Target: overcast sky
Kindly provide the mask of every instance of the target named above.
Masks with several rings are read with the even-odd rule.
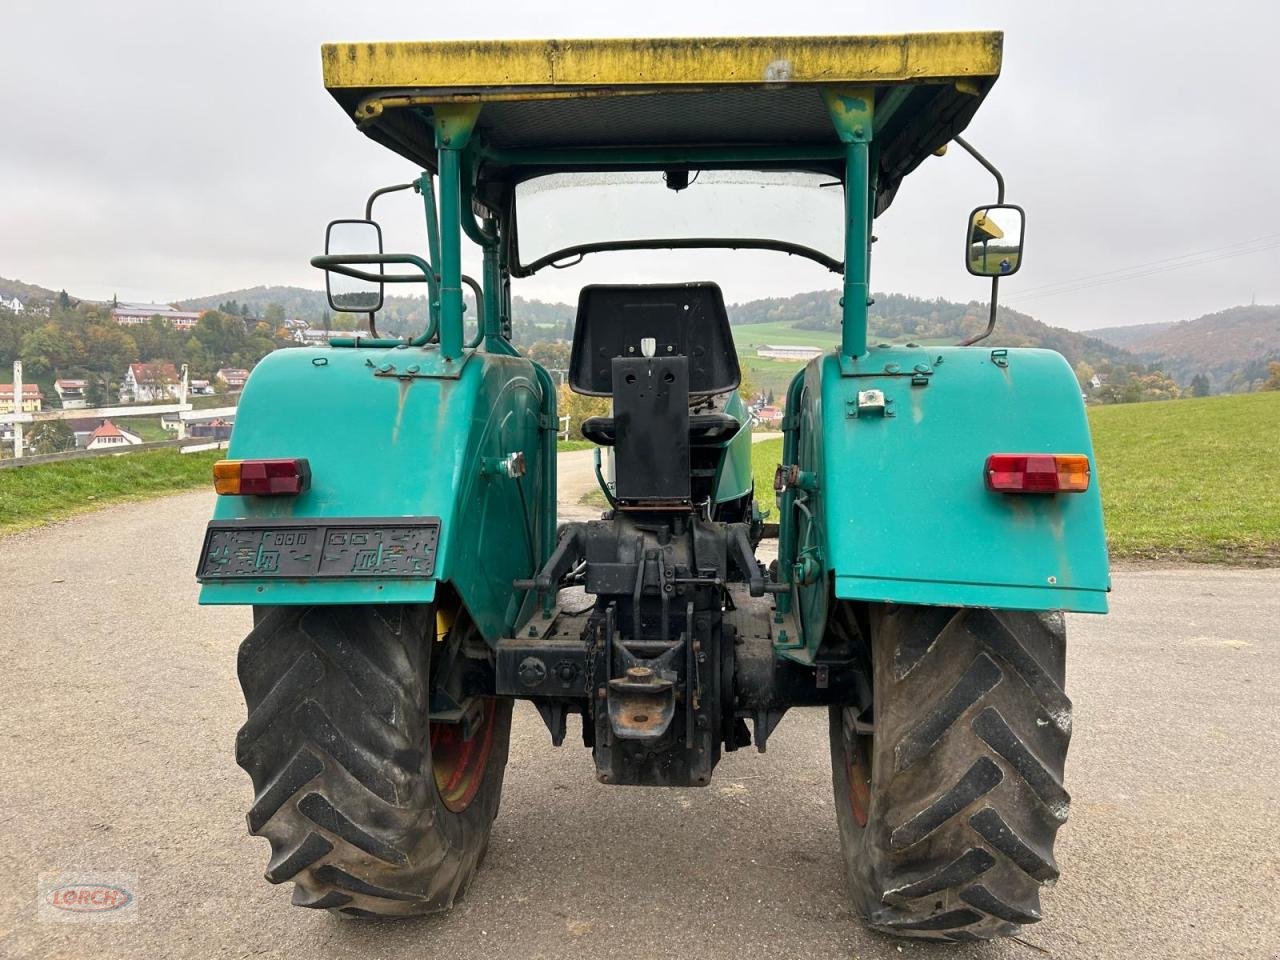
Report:
[[[321,249],[324,224],[332,217],[358,215],[369,188],[413,177],[414,168],[361,135],[321,87],[319,44],[328,41],[534,37],[878,33],[934,29],[1000,28],[1006,32],[1003,74],[965,135],[1005,173],[1009,198],[1028,210],[1024,268],[1002,285],[1001,302],[1071,329],[1192,317],[1238,303],[1280,303],[1280,135],[1271,104],[1280,9],[1269,3],[1112,2],[1030,3],[688,2],[395,2],[64,2],[3,0],[3,51],[0,55],[0,274],[87,297],[165,301],[262,284],[323,285],[306,260]],[[961,256],[967,211],[994,196],[991,179],[955,148],[916,171],[876,227],[873,288],[966,301],[986,297],[986,284],[963,271]],[[517,294],[572,301],[582,283],[625,279],[718,279],[730,302],[834,286],[830,273],[778,255],[598,255],[579,267],[516,283]],[[386,199],[389,247],[419,243],[411,203]]]

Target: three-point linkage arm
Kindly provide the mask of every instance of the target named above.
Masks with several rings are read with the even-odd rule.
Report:
[[[564,527],[556,548],[546,562],[533,579],[513,581],[514,588],[520,590],[536,590],[543,593],[556,590],[564,576],[581,562],[584,555],[583,551],[582,528],[580,524],[569,524]]]
[[[760,563],[756,560],[754,550],[751,544],[747,525],[738,523],[726,525],[730,557],[746,579],[750,596],[760,597],[767,593],[790,593],[789,583],[773,582],[764,577]]]

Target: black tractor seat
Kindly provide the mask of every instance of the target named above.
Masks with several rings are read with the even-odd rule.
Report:
[[[726,413],[718,411],[709,413],[689,414],[689,441],[691,445],[704,445],[721,443],[733,436],[741,426],[740,421]],[[613,446],[616,441],[616,423],[614,417],[595,416],[586,419],[581,425],[581,433],[587,439],[601,446]]]

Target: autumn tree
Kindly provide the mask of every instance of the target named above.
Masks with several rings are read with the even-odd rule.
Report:
[[[1090,384],[1096,373],[1095,369],[1087,362],[1082,360],[1075,365],[1074,370],[1079,384],[1082,390],[1086,390],[1090,389]]]
[[[560,385],[558,392],[558,415],[563,416],[567,415],[570,419],[570,429],[569,436],[573,439],[585,439],[581,433],[581,423],[591,416],[607,416],[610,412],[610,401],[608,397],[589,397],[574,392],[566,385]]]
[[[538,363],[549,370],[567,370],[570,359],[570,345],[564,341],[544,341],[535,342],[522,352],[530,359]]]
[[[1280,361],[1271,361],[1268,365],[1268,378],[1263,386],[1263,390],[1280,390]]]
[[[53,454],[70,450],[75,447],[75,436],[71,428],[66,422],[57,420],[37,422],[32,428],[27,439],[31,453],[37,455]]]

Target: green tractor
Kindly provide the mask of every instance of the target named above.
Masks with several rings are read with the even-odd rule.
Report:
[[[1053,351],[978,346],[868,343],[870,228],[912,170],[954,141],[997,176],[997,198],[972,213],[963,237],[966,269],[991,279],[992,324],[998,279],[1021,265],[1023,211],[1005,203],[999,173],[959,137],[1000,72],[1000,33],[875,37],[354,44],[323,48],[325,86],[362,132],[416,165],[418,179],[374,191],[361,218],[330,223],[323,268],[333,309],[358,315],[361,333],[266,356],[245,386],[228,456],[214,468],[218,499],[198,563],[202,603],[252,605],[255,625],[238,653],[248,717],[235,748],[256,789],[248,829],[271,843],[267,880],[294,883],[293,903],[355,916],[408,916],[449,909],[480,866],[500,800],[514,699],[530,700],[559,746],[574,716],[602,784],[705,786],[723,752],[765,744],[789,708],[827,707],[840,843],[856,911],[876,930],[953,942],[1005,936],[1040,918],[1039,889],[1057,876],[1052,844],[1069,806],[1062,775],[1071,727],[1062,611],[1106,613],[1109,576],[1091,442],[1079,388],[1065,360]],[[808,362],[786,390],[783,455],[772,491],[753,490],[749,409],[720,288],[709,282],[587,284],[581,291],[566,378],[573,391],[610,400],[609,413],[581,424],[611,465],[597,472],[609,507],[598,518],[556,525],[557,390],[552,375],[512,346],[511,281],[606,253],[693,250],[773,251],[811,261],[843,278],[840,346]],[[373,201],[396,189],[422,198],[426,240],[415,253],[385,253]],[[425,283],[421,331],[401,336],[377,330],[387,284]]]

